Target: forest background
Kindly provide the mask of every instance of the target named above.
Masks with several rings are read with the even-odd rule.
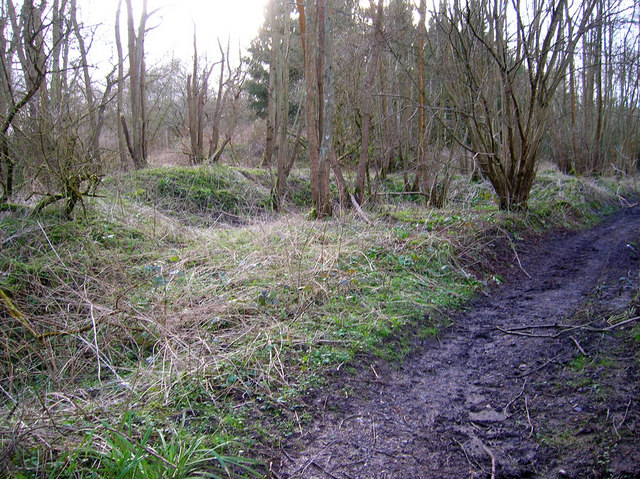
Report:
[[[226,466],[220,451],[230,447],[239,467],[251,468],[233,442],[245,433],[246,419],[221,397],[267,401],[275,411],[312,381],[306,371],[343,361],[411,322],[424,307],[447,308],[498,276],[464,269],[458,254],[471,251],[465,240],[427,236],[440,228],[468,236],[506,234],[510,244],[524,230],[568,223],[564,213],[586,219],[634,184],[640,150],[640,5],[620,0],[453,1],[439,2],[326,0],[268,1],[262,28],[244,53],[223,39],[203,48],[193,31],[193,58],[149,62],[147,38],[160,12],[143,2],[118,1],[113,10],[115,56],[109,67],[93,63],[95,25],[82,22],[76,0],[26,1],[3,0],[0,9],[0,207],[2,211],[2,322],[3,467],[42,468],[107,462],[114,449],[132,446],[147,461],[161,456],[160,466],[177,462],[158,452],[157,444],[182,445],[190,412],[208,396],[219,435],[211,447],[196,450]],[[72,447],[56,448],[51,437],[82,421],[99,433],[100,443],[80,434],[70,444],[92,445],[87,457],[68,455]],[[363,310],[352,290],[368,291],[379,317],[373,324],[356,320]],[[169,416],[183,410],[181,433],[162,433],[156,418]],[[353,324],[334,318],[329,338],[318,334],[333,309],[353,312]],[[431,291],[430,277],[446,283],[446,302]],[[151,423],[148,436],[132,429],[146,413]],[[476,264],[486,264],[485,249],[475,244]],[[363,268],[384,273],[385,279],[361,276]],[[114,413],[112,408],[126,396],[130,408]],[[282,415],[300,424],[295,408]],[[258,252],[281,255],[260,260]],[[110,422],[98,421],[100,407]]]

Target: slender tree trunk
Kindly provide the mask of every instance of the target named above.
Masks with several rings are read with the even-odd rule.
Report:
[[[604,25],[603,0],[598,0],[598,11],[596,17],[595,42],[594,48],[595,72],[596,111],[596,123],[594,135],[594,150],[593,161],[594,169],[600,173],[604,173],[604,167],[602,153],[604,111],[603,90],[603,37]]]
[[[382,156],[380,163],[380,179],[382,180],[386,179],[388,171],[389,170],[394,147],[394,141],[397,141],[397,138],[392,137],[391,130],[391,119],[393,115],[392,109],[389,105],[386,95],[382,97],[382,112],[384,120],[383,129],[384,133],[382,143],[383,147]],[[382,62],[380,68],[381,72],[380,77],[382,86],[392,83],[391,82],[388,74],[385,74],[384,65]]]
[[[276,140],[278,123],[277,118],[276,79],[277,75],[279,51],[281,48],[281,39],[278,25],[276,25],[278,16],[275,1],[272,0],[268,6],[269,23],[271,30],[271,39],[270,62],[267,98],[266,139],[266,145],[264,155],[262,161],[262,166],[268,169],[271,168],[273,154]]]
[[[127,154],[128,148],[124,133],[123,123],[124,117],[124,63],[123,52],[120,33],[120,20],[122,0],[119,0],[118,3],[115,22],[115,37],[118,63],[117,68],[117,99],[116,103],[117,113],[117,121],[118,147],[121,168],[126,170],[128,165]]]
[[[83,78],[85,87],[85,99],[87,103],[87,113],[89,117],[89,124],[90,128],[88,145],[90,154],[95,160],[99,162],[101,158],[99,145],[100,133],[103,126],[98,124],[98,108],[92,87],[92,83],[89,71],[89,66],[84,38],[78,24],[76,12],[76,0],[71,0],[70,11],[70,15],[72,24],[80,52],[81,57]],[[108,81],[106,92],[110,90],[112,83]]]
[[[582,173],[593,171],[593,118],[595,115],[594,94],[595,74],[595,59],[593,53],[593,32],[588,32],[583,36],[582,49],[582,73],[583,122],[583,140],[587,146],[586,156],[580,158],[580,162],[577,166],[577,172]]]
[[[366,193],[366,175],[368,166],[370,162],[370,141],[372,88],[374,84],[379,54],[380,45],[384,41],[382,30],[383,0],[378,0],[378,4],[375,16],[371,47],[371,54],[364,83],[362,87],[362,112],[361,143],[360,156],[357,171],[355,194],[356,201],[361,205],[364,201]],[[373,2],[370,3],[373,11]]]
[[[63,44],[62,40],[64,35],[64,21],[66,4],[66,0],[62,0],[62,5],[60,5],[60,0],[54,0],[51,11],[52,19],[52,48],[51,57],[52,63],[51,70],[51,102],[54,107],[59,106],[62,96],[63,85],[62,80],[61,56]],[[72,0],[69,14],[74,22],[74,30],[77,23],[75,20],[75,1]]]
[[[316,109],[317,87],[315,63],[313,60],[313,55],[315,51],[314,32],[314,24],[308,25],[304,0],[295,0],[299,15],[300,32],[302,41],[303,53],[303,64],[306,94],[305,111],[305,119],[308,142],[308,156],[310,168],[310,176],[312,192],[312,203],[316,208],[319,203],[320,194],[318,185],[319,183],[319,168],[318,164],[319,158],[319,142],[317,121],[315,115]]]
[[[418,108],[418,169],[416,183],[425,195],[425,198],[428,203],[429,181],[429,176],[428,161],[426,149],[427,131],[426,126],[426,111],[424,58],[426,46],[426,0],[420,0],[419,9],[419,17],[417,45],[418,87],[418,97],[419,101]]]
[[[280,44],[276,53],[277,75],[278,79],[277,84],[277,103],[279,130],[278,152],[277,159],[277,169],[276,204],[278,209],[280,209],[284,187],[291,168],[289,157],[288,137],[289,123],[289,53],[290,43],[289,20],[289,9],[284,5],[281,6],[278,16],[282,30],[282,34],[277,36]]]
[[[316,211],[319,218],[331,216],[331,209],[329,183],[329,177],[331,158],[333,154],[335,101],[334,103],[334,66],[332,13],[333,5],[333,0],[318,0],[318,29],[319,35],[318,58],[323,60],[318,62],[321,67],[318,71],[319,97],[319,120],[322,124],[318,171],[318,189],[319,195]]]
[[[137,35],[134,25],[133,9],[131,0],[126,0],[127,6],[128,45],[129,55],[129,73],[132,129],[131,134],[130,152],[135,168],[139,169],[147,166],[147,129],[146,106],[146,74],[144,41],[146,32],[146,22],[148,18],[147,7],[147,0],[142,0],[142,10]]]
[[[576,88],[575,67],[574,52],[569,52],[570,57],[569,66],[569,84],[570,92],[571,114],[571,124],[570,128],[571,134],[571,155],[569,159],[569,163],[565,165],[564,172],[567,173],[574,169],[579,152],[578,148],[577,125],[577,109]],[[569,37],[571,37],[571,29],[569,29]],[[568,6],[567,8],[567,15],[568,13]]]

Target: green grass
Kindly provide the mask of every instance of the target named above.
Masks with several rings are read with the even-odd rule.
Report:
[[[79,447],[58,459],[50,468],[51,477],[133,479],[140,478],[161,479],[165,478],[184,479],[199,477],[220,478],[259,478],[264,476],[254,468],[260,464],[254,460],[236,456],[223,455],[219,453],[222,444],[210,445],[210,436],[172,432],[166,433],[152,427],[136,427],[130,419],[118,430],[106,424],[102,425],[103,433],[99,435],[94,432],[90,433]]]
[[[585,370],[585,369],[588,365],[589,361],[586,357],[581,354],[579,354],[573,359],[569,362],[569,368],[576,372],[581,372]]]
[[[88,215],[67,223],[54,209],[35,218],[11,211],[0,219],[4,253],[0,258],[0,287],[8,299],[1,302],[2,312],[0,366],[0,448],[17,444],[8,470],[34,476],[66,468],[86,472],[92,464],[108,478],[112,471],[153,475],[169,474],[166,463],[213,464],[222,475],[223,463],[252,466],[241,458],[260,455],[253,447],[277,444],[281,437],[299,430],[306,418],[300,399],[308,388],[321,386],[327,372],[348,365],[365,353],[396,362],[411,352],[417,340],[432,341],[450,324],[447,312],[464,307],[472,296],[490,284],[504,281],[494,270],[495,254],[487,245],[497,240],[512,246],[520,239],[552,227],[575,227],[597,220],[597,213],[612,202],[616,193],[605,181],[570,177],[549,171],[542,172],[532,194],[530,211],[523,216],[499,211],[488,185],[457,178],[452,182],[450,206],[436,211],[407,196],[391,196],[367,209],[371,225],[350,214],[322,221],[309,220],[309,181],[294,173],[285,205],[291,212],[276,217],[269,209],[269,178],[263,171],[216,166],[212,167],[148,169],[107,181],[104,198],[88,201]],[[39,424],[41,436],[60,447],[46,451],[35,435],[22,433],[22,424]],[[400,177],[387,179],[389,192],[402,187]],[[149,447],[167,461],[149,453]]]

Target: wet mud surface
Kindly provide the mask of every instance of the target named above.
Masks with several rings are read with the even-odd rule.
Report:
[[[275,478],[529,478],[609,478],[640,477],[640,323],[632,319],[639,314],[640,207],[624,210],[595,228],[579,232],[560,233],[517,247],[521,268],[513,256],[502,266],[513,271],[505,284],[472,303],[439,337],[418,342],[414,353],[398,365],[372,359],[360,363],[357,374],[339,374],[329,389],[311,393],[308,400],[315,419],[284,445],[272,465]]]

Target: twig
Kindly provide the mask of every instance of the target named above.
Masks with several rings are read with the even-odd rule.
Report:
[[[514,330],[510,330],[504,329],[500,327],[496,327],[496,329],[506,334],[520,336],[528,337],[547,338],[554,338],[558,337],[559,334],[555,334],[551,335],[549,334],[545,335],[539,334],[535,334],[524,332]]]
[[[393,459],[396,459],[396,455],[395,455],[379,449],[374,449],[373,452],[384,455]]]
[[[519,397],[521,397],[525,389],[527,383],[527,379],[525,379],[521,390],[519,394],[515,397],[503,408],[503,412],[506,417],[508,417],[508,409],[512,403],[513,404]]]
[[[17,407],[18,402],[3,388],[1,384],[0,385],[0,391],[4,393],[14,405],[14,409],[16,405]],[[8,417],[7,419],[9,419]]]
[[[357,214],[368,224],[371,224],[371,222],[362,209],[353,195],[354,194],[349,194],[350,198],[353,205],[356,210]]]
[[[281,479],[281,478],[275,471],[271,469],[271,467],[269,469],[269,475],[276,479]],[[269,465],[271,466],[271,464]]]
[[[615,422],[615,418],[612,418],[613,427],[615,432],[619,439],[621,437],[618,431],[622,426],[626,420],[628,415],[629,409],[633,399],[629,399],[629,400],[626,407],[625,413],[622,419],[618,425],[616,426]]]
[[[50,410],[47,407],[45,401],[35,389],[33,388],[34,395],[37,399],[41,406],[43,411],[47,416],[51,422],[52,425],[55,430],[62,435],[66,434],[59,428],[57,423],[52,415]]]
[[[0,289],[0,299],[8,313],[22,324],[32,337],[42,342],[42,338],[41,336],[30,323],[27,319],[13,304],[10,299],[2,289]]]
[[[600,331],[609,331],[619,327],[630,323],[635,321],[640,320],[640,315],[636,317],[632,318],[613,325],[606,328],[604,328]]]
[[[463,444],[461,443],[454,437],[453,439],[459,446],[462,450],[468,463],[471,467],[474,467],[476,465],[480,466],[476,463],[474,466],[474,464],[471,460]]]
[[[529,398],[525,397],[525,406],[527,417],[527,419],[531,429],[528,437],[530,438],[533,436],[534,432],[534,427],[531,421],[531,419],[528,407],[528,399]]]
[[[510,328],[508,331],[510,332],[525,331],[531,329],[542,329],[563,328],[568,329],[577,327],[574,325],[569,325],[557,323],[552,323],[554,324],[533,325]]]
[[[294,410],[294,412],[297,422],[301,436],[303,435],[303,431],[299,417],[297,413],[298,412]]]
[[[428,194],[423,192],[417,191],[413,192],[379,192],[376,194],[383,196],[394,196],[407,195],[411,195],[428,196]]]
[[[588,357],[588,355],[579,343],[575,337],[571,336],[570,338],[574,343],[578,349],[584,357]]]
[[[295,463],[295,460],[289,455],[285,449],[280,446],[281,451],[285,456],[288,459],[293,463]]]
[[[563,334],[578,329],[585,330],[593,332],[603,332],[603,329],[589,328],[591,327],[576,325],[577,326],[561,325],[556,326],[566,328],[554,334],[535,334],[526,332],[522,332],[527,329],[535,329],[537,326],[515,328],[513,329],[506,329],[499,327],[495,327],[500,331],[506,334],[514,335],[519,336],[539,338],[558,338]],[[546,326],[542,326],[539,328],[547,328]]]
[[[370,366],[372,370],[373,371],[376,378],[377,379],[379,379],[379,376],[374,367],[373,364],[370,364]]]
[[[362,416],[360,415],[353,415],[347,417],[342,420],[339,426],[339,430],[344,424],[344,423],[352,419],[356,418],[360,418]]]
[[[639,204],[638,202],[634,203],[630,203],[629,200],[628,200],[621,195],[617,194],[616,196],[619,200],[622,205],[626,207],[631,208],[636,206]],[[615,166],[613,167],[618,171],[619,171]]]
[[[495,479],[496,473],[496,460],[495,456],[489,447],[487,447],[481,440],[482,449],[490,456],[491,460],[491,479]]]
[[[505,329],[498,326],[496,329],[506,334],[528,337],[541,338],[556,338],[567,332],[579,329],[591,332],[607,332],[630,323],[640,320],[640,315],[615,324],[605,328],[595,328],[584,325],[549,324],[543,325],[537,325],[517,327],[509,329]],[[554,328],[565,328],[554,334],[534,334],[526,331],[532,329],[551,329]]]
[[[531,275],[525,270],[521,263],[519,256],[511,238],[505,231],[503,231],[510,244],[512,250],[518,263],[519,267],[525,274],[529,279],[532,279]]]
[[[50,240],[44,229],[40,223],[41,222],[37,221],[37,224],[44,235],[47,242],[58,259],[62,265],[66,267],[65,263],[63,262]]]
[[[377,441],[377,434],[376,430],[375,419],[372,418],[372,429],[373,443],[375,444]]]
[[[93,335],[95,351],[96,352],[97,368],[98,382],[102,385],[101,376],[101,369],[100,352],[97,339],[97,331],[96,322],[94,314],[94,307],[92,302],[89,302],[90,306],[90,315],[92,323]],[[86,282],[85,284],[85,295],[86,293]]]
[[[529,279],[532,279],[531,275],[526,271],[522,265],[518,254],[514,246],[512,244],[512,248],[514,252],[516,259],[520,268],[525,274]],[[492,474],[492,478],[494,475],[495,474]]]

